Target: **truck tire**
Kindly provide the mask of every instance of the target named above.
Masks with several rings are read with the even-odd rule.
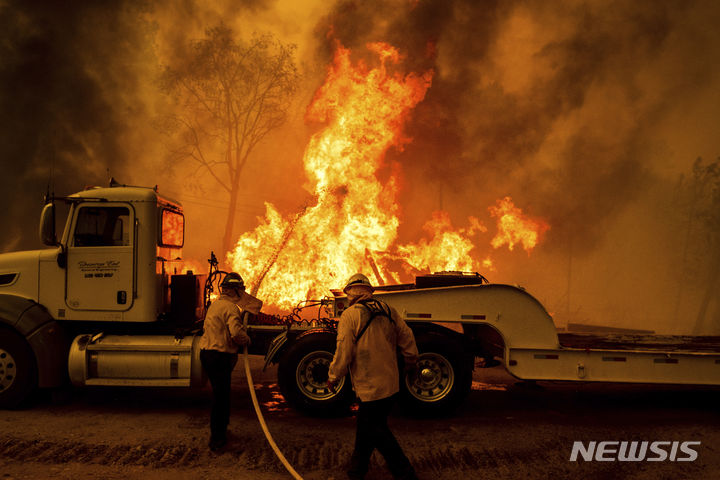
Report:
[[[295,408],[311,415],[331,415],[346,414],[355,397],[348,376],[340,380],[334,393],[327,388],[328,370],[336,348],[336,336],[331,333],[323,332],[310,334],[300,338],[284,353],[279,362],[278,375],[278,381],[281,392],[288,403]]]
[[[37,368],[33,353],[25,338],[8,328],[0,328],[0,408],[15,408],[21,404],[37,386]]]
[[[419,352],[419,357],[417,367],[417,373],[413,379],[406,376],[401,380],[401,400],[414,414],[435,416],[449,414],[462,402],[469,392],[472,384],[473,357],[466,354],[460,342],[441,334],[431,333],[419,334],[416,340]]]

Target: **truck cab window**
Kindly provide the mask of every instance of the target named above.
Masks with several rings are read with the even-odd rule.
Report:
[[[130,246],[130,216],[128,207],[82,207],[79,211],[74,234],[74,246]]]
[[[182,247],[184,243],[184,216],[180,213],[167,209],[162,209],[161,228],[161,232],[160,245],[167,247]]]

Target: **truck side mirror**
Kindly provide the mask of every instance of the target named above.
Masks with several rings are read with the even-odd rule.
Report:
[[[42,212],[40,222],[39,231],[40,239],[44,245],[53,246],[59,245],[58,244],[55,231],[55,206],[53,202],[45,205]]]

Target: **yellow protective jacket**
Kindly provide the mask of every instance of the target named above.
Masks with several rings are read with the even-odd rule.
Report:
[[[245,292],[239,297],[233,297],[226,295],[220,295],[209,307],[204,320],[204,332],[199,344],[201,349],[232,353],[237,353],[240,347],[250,343],[250,339],[242,324],[242,316],[243,309],[256,313],[260,310],[261,302]]]
[[[329,370],[329,380],[335,382],[344,377],[349,369],[353,387],[361,401],[373,401],[389,397],[398,392],[400,380],[397,359],[398,350],[404,357],[407,363],[414,364],[417,360],[418,352],[413,333],[395,309],[390,307],[393,323],[385,316],[376,316],[357,343],[356,337],[370,317],[368,309],[359,303],[355,303],[343,312],[338,325],[337,348]]]

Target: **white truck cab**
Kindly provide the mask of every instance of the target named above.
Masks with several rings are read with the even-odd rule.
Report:
[[[55,230],[55,199],[44,207],[40,225],[41,239],[51,249],[0,254],[0,370],[9,372],[0,382],[0,405],[14,404],[34,386],[57,386],[65,380],[69,370],[74,383],[86,383],[92,373],[87,367],[103,356],[98,352],[103,336],[123,334],[121,338],[106,338],[113,352],[126,351],[121,355],[109,355],[121,363],[128,362],[134,351],[143,351],[144,358],[154,350],[163,351],[159,363],[168,362],[168,378],[185,377],[184,382],[190,384],[191,370],[189,363],[185,372],[170,368],[173,356],[182,351],[191,356],[186,347],[173,349],[173,342],[156,335],[170,332],[179,325],[173,313],[187,323],[188,316],[195,321],[202,315],[202,282],[199,276],[188,277],[191,281],[179,282],[191,287],[172,289],[171,277],[181,257],[184,238],[184,217],[179,203],[159,194],[156,189],[113,185],[108,188],[93,188],[62,198],[70,206],[63,234],[58,239]],[[96,336],[94,360],[89,358],[86,335]],[[185,299],[182,311],[173,312],[173,296]],[[82,343],[85,358],[67,354]],[[138,376],[140,383],[147,382],[142,366],[133,375]],[[115,373],[105,370],[110,377],[124,375],[120,365]],[[136,336],[148,332],[156,336]],[[142,325],[158,327],[148,330]]]
[[[63,235],[56,243],[50,231],[55,206],[49,203],[44,210],[41,226],[47,244],[53,245],[54,249],[0,254],[0,294],[15,295],[41,303],[57,320],[132,322],[155,322],[166,307],[163,297],[170,266],[182,257],[184,218],[180,204],[159,195],[154,189],[133,187],[92,188],[65,198],[71,205]]]
[[[91,189],[68,197],[72,203],[58,255],[61,261],[45,261],[40,264],[39,300],[59,319],[78,320],[99,320],[123,322],[155,322],[164,308],[163,289],[167,282],[166,263],[181,259],[184,236],[184,220],[181,208],[178,203],[159,195],[155,190],[135,187],[116,187]],[[58,292],[58,281],[66,285],[65,292]]]

